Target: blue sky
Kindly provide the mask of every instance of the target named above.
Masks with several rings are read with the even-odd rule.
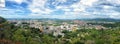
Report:
[[[67,19],[75,19],[90,18],[109,18],[120,19],[120,0],[5,0],[5,4],[0,4],[0,6],[3,5],[6,7],[1,7],[0,10],[0,16],[7,18],[52,18]]]

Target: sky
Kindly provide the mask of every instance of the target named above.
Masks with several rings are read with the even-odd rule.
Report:
[[[88,18],[86,19],[93,18],[109,18],[120,19],[120,0],[0,0],[0,16],[1,16],[5,18],[51,18],[66,19],[81,19]]]

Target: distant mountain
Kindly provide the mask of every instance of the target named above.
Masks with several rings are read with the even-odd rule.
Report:
[[[96,18],[92,19],[84,19],[82,20],[93,21],[104,21],[115,22],[120,22],[120,19],[116,19],[110,18]]]
[[[83,19],[63,19],[51,18],[5,18],[8,20],[76,20],[89,21],[105,21],[116,22],[120,22],[120,19],[107,18],[99,18],[87,19],[89,18]]]

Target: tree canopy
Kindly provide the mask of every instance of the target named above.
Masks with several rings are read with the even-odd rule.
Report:
[[[2,17],[0,17],[0,24],[4,22],[7,22],[5,21],[7,20]]]

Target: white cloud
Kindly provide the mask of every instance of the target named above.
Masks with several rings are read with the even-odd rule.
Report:
[[[81,0],[78,2],[76,2],[70,5],[66,6],[68,4],[64,5],[57,6],[57,4],[61,3],[65,3],[68,1],[66,0],[54,0],[56,1],[51,4],[56,7],[53,9],[52,9],[48,7],[47,8],[45,4],[46,4],[48,0],[33,0],[31,4],[30,2],[29,5],[27,9],[29,9],[31,12],[31,14],[26,17],[30,17],[33,18],[31,17],[38,18],[36,17],[41,18],[54,18],[69,19],[84,18],[99,18],[97,17],[102,18],[106,17],[115,18],[120,18],[120,12],[118,11],[113,10],[118,8],[114,6],[119,5],[120,5],[120,0],[103,0],[105,1],[97,0]],[[24,17],[24,16],[16,14],[15,12],[23,11],[24,10],[19,10],[5,9],[0,9],[0,11],[1,15],[0,16],[3,16],[4,16],[4,17],[8,15],[8,17],[13,17],[11,16],[16,17],[14,16],[20,17]],[[10,0],[8,1],[18,2],[16,3],[21,4],[23,2],[29,3],[26,1],[28,0]],[[59,13],[59,9],[61,13],[64,13],[60,15],[56,15],[54,14],[55,12],[59,14]],[[100,5],[100,4],[104,3],[103,4],[105,3],[106,5]],[[110,6],[109,4],[107,5],[106,3],[110,3]],[[58,12],[55,11],[57,11],[58,9]],[[61,12],[62,11],[64,12]],[[12,15],[9,15],[10,14]]]
[[[110,18],[119,19],[120,19],[120,15],[110,15]]]
[[[82,16],[90,16],[91,15],[86,12],[86,8],[88,8],[89,6],[92,6],[93,3],[96,2],[96,0],[90,0],[90,1],[87,1],[87,0],[82,0],[78,2],[73,4],[71,6],[56,6],[56,9],[55,10],[60,10],[60,9],[66,12],[65,12],[64,15],[52,15],[50,17],[54,16],[53,17],[60,17],[60,18],[66,18],[67,17],[67,18],[77,18],[79,15],[81,18]],[[43,16],[46,16],[47,17],[48,15],[44,15],[44,14],[49,14],[54,11],[55,11],[44,7],[44,6],[47,0],[45,0],[43,1],[43,0],[39,1],[38,0],[35,0],[33,1],[32,5],[29,6],[29,8],[32,11],[32,13],[35,13],[35,14],[31,14],[32,16],[42,16],[43,17]],[[58,3],[58,2],[66,2],[66,0],[56,0],[56,2],[53,2],[53,5],[54,5],[54,3]],[[80,15],[82,13],[83,15]],[[36,14],[36,13],[38,13]],[[61,16],[61,17],[60,16]]]
[[[25,0],[13,0],[16,2],[20,4]]]
[[[0,8],[6,7],[5,6],[5,0],[0,0]]]
[[[36,13],[39,15],[44,14],[50,14],[53,10],[46,8],[45,9],[45,4],[47,0],[38,0],[40,1],[36,0],[33,0],[32,4],[28,6],[30,7],[29,8],[32,12],[33,13],[37,14]]]
[[[120,4],[120,0],[105,0],[107,1],[114,4]]]
[[[87,6],[92,6],[94,2],[97,2],[99,0],[81,0],[80,3]]]

